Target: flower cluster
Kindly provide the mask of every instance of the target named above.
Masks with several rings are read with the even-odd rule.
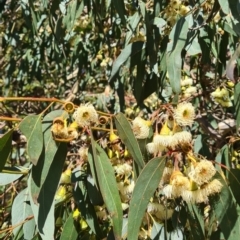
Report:
[[[189,7],[184,5],[182,0],[171,0],[168,5],[164,10],[164,14],[163,16],[169,24],[171,26],[173,26],[179,17],[184,16],[190,11],[190,9]]]
[[[85,104],[77,108],[73,114],[73,119],[76,121],[74,121],[70,124],[68,124],[67,119],[66,119],[62,116],[58,117],[53,120],[53,124],[51,128],[52,133],[55,139],[58,140],[65,140],[69,141],[78,138],[78,127],[87,127],[94,123],[98,122],[98,115],[94,107],[90,104]],[[70,102],[64,105],[65,111],[71,114],[74,110],[74,105]]]
[[[193,80],[190,78],[185,78],[181,80],[181,89],[183,93],[183,98],[188,98],[192,96],[197,92],[197,88],[196,86],[192,86],[193,84]]]
[[[169,118],[166,120],[159,134],[157,133],[153,136],[153,141],[146,146],[149,153],[156,155],[160,152],[161,152],[167,149],[172,149],[172,150],[178,147],[179,146],[183,147],[188,145],[192,142],[192,137],[191,133],[183,129],[183,127],[190,126],[192,125],[195,117],[195,111],[193,105],[190,103],[185,102],[178,104],[178,106],[174,109],[173,110],[173,119]]]
[[[214,175],[216,174],[216,170],[211,161],[204,159],[203,160],[189,154],[189,158],[192,162],[191,163],[190,170],[185,173],[178,170],[173,171],[170,177],[169,183],[164,186],[163,192],[167,198],[175,198],[182,197],[183,201],[194,203],[203,203],[201,202],[207,203],[209,199],[209,195],[210,196],[221,192],[222,186],[221,182],[217,179],[213,179]]]
[[[215,102],[220,104],[221,106],[226,107],[232,107],[233,105],[231,101],[230,96],[228,89],[224,88],[222,88],[218,87],[215,91],[211,93],[211,96]]]

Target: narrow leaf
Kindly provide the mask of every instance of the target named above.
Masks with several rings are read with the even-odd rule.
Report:
[[[139,145],[134,135],[130,125],[123,113],[118,113],[115,118],[115,121],[116,127],[118,131],[119,136],[123,142],[127,147],[134,160],[139,166],[139,167],[143,168],[145,164],[143,158]]]
[[[229,175],[229,179],[228,177],[230,185],[230,186],[234,196],[238,204],[240,205],[240,190],[239,192],[240,186],[240,170],[238,169],[231,169]]]
[[[223,186],[223,187],[219,195],[214,196],[209,202],[218,222],[225,239],[237,239],[240,234],[240,230],[239,217],[237,213],[236,205],[232,199],[232,195],[225,181],[219,173],[218,172],[215,176],[220,180]]]
[[[194,238],[196,238],[198,235],[201,239],[204,238],[204,231],[205,233],[204,226],[204,221],[203,216],[199,213],[200,209],[198,209],[195,205],[191,204],[189,204],[187,205],[188,211],[188,218],[191,230],[191,233]]]
[[[181,54],[184,47],[187,39],[188,27],[188,23],[185,18],[180,18],[182,19],[178,20],[172,31],[170,35],[170,41],[168,45],[167,62],[167,68],[169,76],[170,82],[170,84],[172,88],[175,93],[180,93],[181,89],[180,83],[181,77],[181,72],[182,64],[183,60]]]
[[[223,12],[223,13],[227,14],[231,13],[230,12],[229,4],[227,0],[218,0],[219,3],[221,7],[221,9]]]
[[[82,216],[84,217],[90,228],[96,235],[98,238],[102,239],[103,237],[98,221],[94,207],[90,201],[87,190],[86,185],[86,177],[83,170],[78,166],[72,173],[72,182],[76,184],[73,191],[73,195],[74,199],[78,205],[78,207],[80,211]]]
[[[42,153],[36,166],[33,166],[31,175],[29,176],[28,186],[30,190],[30,199],[31,205],[36,223],[40,234],[42,238],[47,240],[53,238],[54,228],[55,228],[54,217],[54,198],[61,174],[67,151],[67,143],[59,143],[55,142],[52,136],[51,129],[52,123],[54,118],[61,116],[68,116],[65,111],[59,110],[51,112],[45,116],[42,122],[42,131],[44,134],[44,148]]]
[[[73,218],[72,214],[70,214],[65,223],[63,227],[63,230],[61,234],[60,240],[65,240],[67,239],[72,240],[76,240],[78,236],[78,233],[75,227],[74,219]]]
[[[43,231],[44,235],[50,236],[49,232],[44,232],[45,225],[51,226],[50,233],[54,230],[55,225],[52,226],[52,220],[50,215],[52,207],[54,210],[54,204],[55,206],[54,200],[55,194],[58,186],[65,160],[66,160],[67,150],[67,144],[65,143],[61,143],[58,148],[50,167],[48,174],[42,186],[41,186],[38,198],[38,208],[39,206],[38,220],[37,224],[40,232]]]
[[[114,78],[119,71],[121,67],[127,60],[130,56],[133,57],[135,57],[136,54],[144,48],[146,47],[144,42],[140,41],[136,42],[134,42],[128,45],[123,49],[121,53],[117,58],[115,62],[113,64],[111,75],[109,79],[109,83]]]
[[[128,231],[128,239],[134,240],[138,238],[139,229],[141,225],[142,219],[150,199],[158,186],[165,166],[165,157],[159,158],[154,158],[148,162],[146,166],[145,166],[137,180],[133,193],[129,208]]]
[[[39,158],[41,154],[43,147],[43,139],[42,128],[41,119],[42,115],[31,115],[26,117],[25,117],[21,123],[20,122],[19,128],[26,137],[27,139],[27,152],[29,156],[31,162],[35,165],[36,165]]]
[[[19,174],[5,173],[0,173],[0,186],[2,186],[12,183],[18,179],[23,176],[23,174]]]
[[[112,2],[114,5],[116,10],[119,15],[120,19],[121,17],[122,24],[126,25],[124,24],[126,24],[125,13],[125,7],[124,0],[119,0],[117,1],[112,1]]]
[[[240,83],[238,83],[235,85],[234,94],[234,106],[236,117],[236,129],[238,129],[240,125]]]
[[[122,211],[121,200],[119,194],[118,187],[116,182],[114,170],[108,158],[108,157],[104,151],[96,142],[92,141],[93,144],[94,142],[93,148],[97,149],[96,150],[96,155],[94,155],[94,163],[96,167],[97,176],[100,188],[105,204],[110,215],[112,219],[113,225],[113,230],[115,238],[116,239],[121,239],[122,224],[122,220],[123,216]]]
[[[38,228],[38,224],[37,224],[37,227],[42,240],[46,240],[53,239],[54,229],[55,225],[54,218],[54,205],[52,205],[50,211],[48,211],[47,217],[41,224],[40,229]],[[31,195],[29,197],[30,203],[36,224],[37,223],[39,218],[39,206],[37,202],[36,201],[36,197]],[[32,173],[31,173],[28,180],[28,188],[29,192],[32,191],[32,190],[34,186],[32,186],[33,182],[31,181],[32,175]],[[41,220],[43,220],[42,217]]]
[[[13,129],[9,131],[2,136],[1,135],[0,142],[0,157],[1,155],[0,162],[0,172],[2,171],[10,153],[12,144],[12,137]]]
[[[235,81],[234,71],[236,63],[236,60],[239,58],[240,54],[240,45],[239,45],[229,61],[228,62],[226,69],[226,74],[227,78],[228,78],[233,81]]]
[[[12,221],[12,225],[16,225],[23,221],[28,217],[32,215],[32,211],[30,206],[29,199],[28,189],[26,188],[19,193],[14,200],[11,211]],[[27,221],[24,225],[26,225],[25,228],[28,228],[28,232],[26,233],[24,230],[24,226],[23,226],[23,230],[26,234],[23,235],[25,235],[25,239],[32,239],[32,238],[34,234],[34,228],[35,224],[34,219]],[[18,232],[22,226],[20,225],[17,227],[13,228],[13,234],[16,236]]]

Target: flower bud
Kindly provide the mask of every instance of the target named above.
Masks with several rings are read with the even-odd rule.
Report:
[[[89,227],[88,226],[88,225],[86,221],[81,218],[79,222],[80,224],[81,229],[84,230]]]
[[[69,184],[71,181],[71,169],[67,168],[69,169],[67,169],[62,173],[60,181],[60,184]]]
[[[73,213],[73,218],[74,220],[78,220],[81,215],[81,214],[77,208]]]
[[[63,223],[62,218],[60,217],[58,217],[55,222],[55,226],[58,227],[62,227]]]

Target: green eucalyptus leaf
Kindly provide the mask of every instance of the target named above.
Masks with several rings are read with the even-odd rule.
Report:
[[[202,53],[200,45],[198,41],[198,35],[197,35],[192,39],[191,40],[191,41],[185,48],[187,52],[190,56],[192,56]]]
[[[124,217],[123,219],[122,234],[122,239],[127,239],[127,231],[128,223],[128,219]]]
[[[237,203],[240,205],[240,190],[239,192],[240,184],[240,169],[230,169],[229,178],[228,177],[230,185],[230,186],[233,194]]]
[[[65,223],[63,226],[63,229],[61,235],[60,240],[65,240],[67,239],[72,240],[76,240],[78,236],[78,233],[75,226],[75,222],[73,218],[72,214],[70,214]]]
[[[9,131],[2,136],[1,135],[0,142],[0,157],[1,155],[0,164],[0,173],[4,167],[5,164],[11,151],[12,141],[12,137],[13,129]],[[0,183],[1,185],[1,181]]]
[[[133,89],[133,93],[136,100],[139,106],[140,105],[141,105],[143,100],[142,97],[142,93],[144,89],[143,88],[143,83],[145,75],[145,63],[146,59],[144,55],[142,53],[142,57],[141,55],[139,59],[138,57],[137,70],[137,75],[135,80],[134,78]],[[145,51],[144,52],[145,54]]]
[[[145,164],[143,158],[139,145],[134,135],[130,125],[123,113],[118,113],[115,118],[115,121],[116,127],[118,131],[119,136],[122,141],[126,146],[131,155],[136,163],[138,164],[140,168],[143,168]]]
[[[187,220],[187,212],[185,207],[181,207],[179,211],[179,207],[177,207],[174,212],[171,218],[173,228],[175,229],[179,227],[185,227]]]
[[[43,147],[43,140],[42,125],[41,120],[42,116],[41,114],[39,115],[32,115],[25,117],[21,123],[20,122],[19,128],[26,137],[27,139],[27,152],[29,156],[31,162],[35,165],[36,165],[39,158],[41,154]]]
[[[5,173],[0,173],[0,186],[2,186],[12,183],[18,179],[23,176],[23,174]]]
[[[96,171],[100,189],[107,209],[109,213],[113,223],[113,230],[115,238],[116,239],[121,239],[122,223],[122,218],[123,218],[121,202],[120,196],[118,191],[118,187],[116,181],[114,170],[108,158],[108,157],[104,151],[97,143],[92,140],[92,147],[95,148],[94,161],[94,163],[96,167]]]
[[[109,79],[109,82],[111,82],[118,73],[122,65],[127,61],[129,57],[134,58],[136,54],[146,47],[144,42],[140,41],[136,42],[134,42],[128,45],[122,50],[120,55],[119,55],[114,63],[113,63],[111,75]]]
[[[227,144],[223,146],[219,152],[216,157],[216,161],[218,164],[217,163],[216,168],[219,172],[223,171],[226,176],[228,177],[228,172],[225,168],[221,168],[221,165],[225,165],[228,168],[230,168],[231,164],[229,151],[229,147]]]
[[[23,190],[15,197],[12,207],[11,212],[12,220],[12,224],[13,226],[25,221],[28,217],[32,216],[32,210],[30,205],[29,198],[28,190],[27,188]],[[35,229],[35,223],[34,219],[32,219],[24,223],[23,228],[24,238],[27,240],[31,240],[34,234]],[[16,235],[21,228],[21,224],[13,229],[13,234]]]
[[[151,231],[151,239],[164,239],[164,225],[157,222],[153,219],[153,225]]]
[[[130,25],[129,30],[126,36],[125,47],[128,43],[129,45],[129,42],[134,35],[134,33],[141,19],[141,17],[138,11],[136,12],[132,15],[133,16],[128,17],[128,22]]]
[[[197,235],[201,236],[201,238],[204,238],[205,233],[204,224],[204,219],[203,210],[200,205],[199,207],[194,204],[190,204],[192,203],[188,204],[188,208],[190,216],[189,220],[190,220],[191,229],[192,229],[194,236],[198,236]],[[194,231],[193,229],[194,227]]]
[[[95,148],[91,147],[93,146],[93,142],[92,141],[92,146],[90,146],[88,153],[88,161],[90,169],[90,171],[96,185],[96,187],[99,191],[100,186],[99,188],[99,184],[96,171],[96,167],[94,163],[94,155],[96,158],[96,153]],[[91,141],[93,140],[92,138]]]
[[[100,206],[104,204],[103,199],[101,194],[97,188],[97,187],[93,178],[90,174],[89,176],[88,174],[86,183],[87,187],[87,191],[89,196],[89,198],[91,202],[94,206],[98,205]]]
[[[232,195],[227,184],[220,174],[217,172],[215,176],[215,178],[219,179],[223,186],[223,187],[219,195],[216,195],[211,198],[209,202],[210,205],[212,210],[212,214],[216,214],[215,215],[225,239],[236,239],[240,235],[240,231],[239,216],[237,212],[236,205],[233,200]]]
[[[78,167],[72,171],[72,182],[75,183],[73,194],[74,199],[78,205],[78,207],[82,215],[88,224],[91,230],[95,233],[98,238],[102,239],[103,237],[102,231],[101,231],[95,210],[89,198],[87,189],[86,184],[86,175],[82,169],[80,168],[82,167]]]
[[[174,93],[180,93],[181,89],[180,82],[181,78],[181,74],[182,64],[183,60],[181,54],[187,40],[188,27],[189,27],[188,23],[184,17],[183,17],[178,20],[176,24],[173,28],[170,34],[170,41],[168,45],[168,52],[166,58],[167,56],[166,62],[167,60],[167,69],[170,81],[170,84],[172,88]]]
[[[218,0],[219,3],[221,7],[221,9],[226,15],[230,13],[230,10],[228,1],[224,0]]]
[[[126,22],[125,13],[126,15],[125,10],[124,0],[119,0],[117,1],[112,1],[112,3],[114,6],[116,10],[119,15],[120,18],[122,22],[122,24],[126,24]]]
[[[148,203],[154,192],[159,184],[165,165],[165,160],[164,156],[159,158],[154,158],[148,162],[141,172],[136,182],[129,208],[128,229],[128,239],[135,240],[133,239],[138,239],[138,235],[142,220]]]
[[[238,129],[240,125],[240,83],[238,83],[235,85],[234,94],[234,106],[236,117],[236,129]],[[240,48],[239,49],[240,51]]]
[[[51,239],[53,235],[55,226],[54,213],[54,207],[55,205],[54,198],[62,172],[64,162],[66,158],[67,150],[67,143],[59,143],[55,142],[52,136],[51,129],[52,123],[55,118],[61,116],[66,117],[68,116],[66,112],[61,110],[57,110],[52,112],[51,112],[45,116],[42,122],[42,129],[44,138],[44,142],[43,151],[36,166],[32,166],[32,172],[29,178],[28,185],[29,190],[30,188],[30,199],[31,205],[36,223],[40,234],[43,239]]]
[[[40,217],[41,221],[40,225],[38,228],[39,214],[39,208],[37,196],[35,194],[34,196],[30,195],[29,199],[32,210],[37,227],[37,228],[42,239],[43,240],[52,239],[53,237],[55,225],[54,212],[54,207],[53,203],[49,211],[48,212],[40,213],[40,215],[43,214],[47,214],[47,216],[44,220],[42,217]],[[28,180],[28,191],[30,192],[36,186],[32,186],[33,182],[31,181],[32,175],[32,173],[31,173]]]

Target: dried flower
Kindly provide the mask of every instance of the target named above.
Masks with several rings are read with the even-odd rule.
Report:
[[[167,147],[171,146],[171,145],[173,141],[173,137],[169,135],[162,135],[158,134],[154,136],[153,141],[157,146],[161,148],[163,147]]]
[[[133,120],[132,125],[132,129],[134,134],[137,139],[143,139],[148,137],[150,128],[149,127],[151,126],[151,122],[145,120],[140,117],[137,117]]]
[[[172,187],[173,185],[173,190],[172,194],[174,197],[178,197],[181,196],[182,192],[188,189],[189,189],[190,182],[188,178],[182,175],[178,175],[171,181]]]
[[[68,136],[71,138],[77,139],[78,137],[78,132],[75,128],[69,127],[68,128]]]
[[[180,131],[182,132],[178,132],[173,135],[173,137],[177,143],[178,144],[184,145],[185,144],[189,144],[192,140],[192,136],[190,132],[186,131]]]
[[[190,78],[184,78],[186,79],[182,79],[181,82],[181,86],[191,86],[193,84],[193,80]]]
[[[165,194],[167,198],[174,197],[180,197],[183,191],[188,190],[190,186],[190,182],[188,178],[183,175],[180,171],[174,171],[171,176],[170,180],[170,184],[166,185],[163,189],[163,193]]]
[[[120,164],[116,166],[114,166],[114,168],[117,174],[120,175],[125,175],[127,176],[132,173],[132,168],[129,164],[125,163],[124,164]]]
[[[185,98],[193,96],[197,91],[197,88],[195,86],[191,86],[187,88],[184,92],[184,96]]]
[[[66,120],[63,119],[63,117],[58,117],[53,120],[53,124],[51,128],[51,130],[54,136],[57,138],[65,139],[68,138],[68,133],[67,124]]]
[[[78,151],[79,156],[80,155],[81,160],[86,161],[87,161],[88,157],[88,148],[89,147],[84,146],[80,147],[80,149]]]
[[[193,123],[195,115],[195,110],[192,104],[191,103],[183,102],[179,104],[178,104],[177,108],[174,111],[174,117],[178,125],[183,126],[191,126]]]
[[[201,189],[205,194],[209,196],[209,195],[213,195],[219,193],[220,193],[221,190],[223,186],[221,182],[219,180],[215,179],[212,180],[212,181],[207,184],[203,185],[203,187]]]
[[[195,167],[189,172],[188,176],[199,185],[201,185],[205,183],[208,183],[211,178],[215,175],[216,171],[216,170],[211,161],[206,160],[202,160],[199,162],[197,162]]]
[[[190,191],[192,190],[187,190],[183,191],[181,195],[183,200],[187,202],[188,203],[196,203],[196,201],[198,197],[198,190]]]
[[[160,183],[160,186],[162,186],[169,183],[170,181],[171,176],[173,172],[173,168],[171,167],[165,167],[164,169]]]
[[[173,197],[173,186],[171,184],[167,184],[163,189],[163,192],[166,197],[169,198]]]
[[[152,154],[156,155],[158,152],[158,148],[157,144],[153,143],[155,142],[151,142],[146,145],[147,151],[151,154]]]
[[[129,184],[125,184],[125,183],[121,181],[117,183],[119,190],[122,195],[127,195],[132,193],[135,185],[134,181],[130,181],[132,182]]]
[[[83,127],[88,126],[92,123],[94,123],[98,121],[98,115],[93,105],[89,104],[85,104],[77,108],[78,109],[74,112],[73,117],[79,126]]]

